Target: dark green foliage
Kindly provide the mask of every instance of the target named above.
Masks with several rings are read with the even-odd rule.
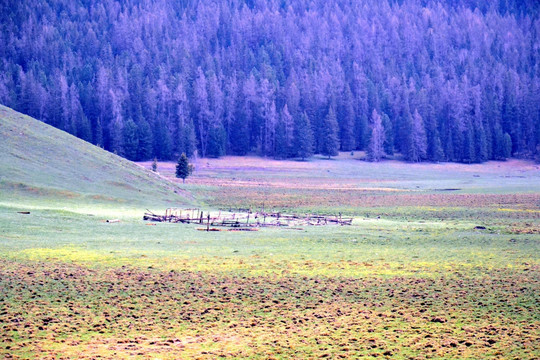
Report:
[[[496,160],[506,160],[511,156],[512,152],[512,141],[510,135],[507,133],[503,133],[503,132],[500,126],[497,126],[495,133],[495,140],[494,138],[495,146],[495,152],[494,156]]]
[[[139,143],[139,131],[137,125],[130,119],[124,124],[123,133],[124,155],[127,159],[132,160],[137,160],[138,155]]]
[[[330,157],[338,155],[339,147],[339,134],[338,136],[339,127],[334,109],[331,107],[322,125],[322,134],[320,146],[320,152],[322,155]]]
[[[231,130],[230,138],[231,148],[232,154],[241,155],[246,155],[249,151],[250,145],[249,147],[250,139],[248,125],[247,121],[240,121],[240,117],[235,123]]]
[[[277,125],[275,131],[275,146],[274,157],[277,159],[286,159],[289,154],[289,147],[287,143],[286,130],[284,122],[280,120]]]
[[[507,133],[505,133],[503,139],[503,157],[506,159],[511,157],[512,153],[512,143],[511,136]]]
[[[185,183],[185,179],[192,173],[192,168],[189,163],[189,161],[186,155],[187,154],[182,153],[177,162],[175,174],[177,178],[181,178]]]
[[[87,117],[83,114],[81,114],[81,117],[76,128],[76,136],[88,142],[92,142],[92,131],[90,122]]]
[[[356,147],[358,150],[362,150],[366,148],[369,140],[369,131],[367,117],[364,113],[357,116],[356,121],[355,131],[356,135]]]
[[[385,134],[384,129],[382,123],[381,117],[376,110],[373,110],[371,120],[370,131],[371,129],[370,141],[367,150],[368,159],[371,161],[376,162],[380,161],[384,155],[384,148]]]
[[[182,135],[183,137],[183,151],[186,155],[189,159],[190,158],[194,155],[195,149],[196,151],[197,142],[193,121],[190,119],[187,124],[185,128],[184,127]]]
[[[341,107],[341,122],[340,143],[342,151],[350,151],[356,149],[355,132],[355,115],[353,103],[353,97],[349,86],[347,83],[343,99],[343,103]]]
[[[147,121],[143,119],[139,122],[138,131],[138,135],[139,143],[137,155],[137,160],[141,161],[148,160],[152,157],[153,153],[153,135],[150,127]]]
[[[477,162],[505,157],[503,134],[511,135],[513,156],[533,157],[540,138],[540,77],[536,27],[540,14],[538,0],[500,0],[500,4],[483,0],[408,1],[342,0],[285,2],[240,0],[212,7],[202,1],[110,1],[86,0],[77,5],[68,0],[8,1],[0,13],[2,27],[0,53],[0,102],[114,152],[133,158],[132,141],[124,142],[123,132],[125,119],[132,119],[139,128],[139,147],[134,158],[145,161],[156,155],[161,159],[174,159],[180,153],[218,156],[224,152],[241,155],[255,152],[267,156],[284,156],[275,143],[279,109],[287,105],[294,120],[306,111],[311,122],[315,150],[329,156],[326,116],[329,105],[334,108],[341,151],[365,150],[369,142],[369,118],[374,108],[383,118],[386,153],[401,152],[405,158]],[[427,149],[425,157],[410,137],[410,118],[416,108],[425,123]],[[148,28],[146,14],[160,14],[159,26]],[[225,130],[225,150],[221,150],[221,136],[213,127],[221,122]],[[285,125],[286,142],[291,149],[292,127]],[[503,135],[494,134],[499,123]]]
[[[475,162],[476,156],[475,148],[474,139],[472,132],[469,129],[464,132],[464,143],[462,155],[462,159],[461,161],[465,163],[470,163]]]
[[[384,145],[383,143],[384,152],[388,155],[393,155],[394,153],[394,136],[392,123],[386,113],[382,113],[381,117],[384,130]]]
[[[434,131],[432,136],[428,137],[429,143],[428,141],[427,158],[431,161],[437,162],[445,160],[444,159],[444,152],[442,147],[440,138],[438,132],[439,131]]]
[[[419,110],[415,110],[413,116],[408,118],[406,125],[407,130],[404,135],[406,136],[405,144],[406,148],[405,153],[405,158],[409,161],[414,162],[418,162],[426,158],[427,154],[427,139],[425,130],[423,120],[418,111]]]
[[[157,159],[167,160],[171,159],[172,153],[172,143],[170,133],[167,129],[164,121],[160,120],[156,122],[155,127],[154,134],[155,132],[154,141],[154,154],[159,158]]]
[[[486,133],[483,129],[475,129],[474,133],[474,137],[475,151],[476,157],[475,162],[480,162],[480,163],[485,161],[488,160],[487,139]]]
[[[96,125],[94,129],[93,143],[97,146],[102,147],[104,146],[103,137],[103,129],[101,121],[102,120],[98,118],[96,121]]]
[[[225,155],[225,149],[226,137],[225,130],[222,124],[220,124],[211,127],[208,133],[208,139],[207,154],[209,157],[213,157],[217,158]]]
[[[116,118],[109,124],[108,149],[114,153],[118,155],[122,156],[124,155],[123,140],[123,122],[121,118]]]
[[[314,143],[313,134],[308,116],[305,112],[302,115],[296,118],[294,129],[294,143],[293,147],[295,156],[299,157],[303,160],[313,155],[314,151]]]

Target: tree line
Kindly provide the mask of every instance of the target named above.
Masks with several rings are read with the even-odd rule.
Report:
[[[316,153],[331,157],[339,151],[366,150],[373,162],[400,152],[407,161],[479,162],[517,157],[530,158],[540,155],[540,32],[539,3],[534,0],[449,0],[431,1],[407,0],[248,0],[206,1],[195,0],[25,0],[0,3],[0,102],[131,160],[176,159],[181,154],[216,157],[228,154],[254,154],[278,158],[306,158]]]

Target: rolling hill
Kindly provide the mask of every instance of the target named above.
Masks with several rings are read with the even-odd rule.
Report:
[[[95,204],[129,207],[183,205],[191,203],[190,196],[175,184],[144,168],[37,120],[0,105],[0,182],[0,205],[9,206],[37,206],[43,208],[76,208]]]

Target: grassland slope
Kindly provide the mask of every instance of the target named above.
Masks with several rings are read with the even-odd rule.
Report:
[[[177,204],[190,203],[189,196],[174,184],[162,178],[158,175],[122,158],[55,128],[3,106],[0,106],[0,180],[0,205],[24,204],[42,207],[58,208],[71,204],[79,206],[83,204],[120,204],[139,207],[143,205],[172,203]]]

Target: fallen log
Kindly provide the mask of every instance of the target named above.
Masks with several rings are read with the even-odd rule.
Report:
[[[198,231],[224,231],[223,229],[213,228],[197,228]]]

